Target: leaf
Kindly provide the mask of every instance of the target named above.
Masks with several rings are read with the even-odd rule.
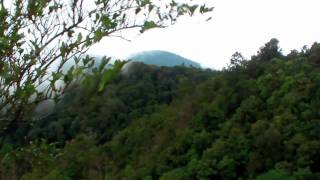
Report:
[[[149,1],[151,0],[142,0],[142,4],[141,5],[142,7],[147,5],[148,4],[152,3]]]
[[[208,8],[206,5],[202,5],[200,8],[200,13],[202,14],[213,11],[214,8],[212,7]]]
[[[146,21],[143,26],[140,32],[142,33],[146,31],[147,30],[158,27],[158,25],[153,21]]]
[[[104,35],[102,31],[100,30],[102,29],[98,29],[98,30],[94,32],[94,41],[96,42],[100,41],[103,37]]]
[[[109,62],[110,62],[111,58],[107,58],[104,56],[101,61],[101,64],[99,66],[99,71],[102,71]]]
[[[198,5],[192,5],[194,6],[189,6],[189,12],[190,10],[189,15],[193,16],[192,15],[196,12],[195,11],[198,7]]]
[[[99,84],[98,91],[98,92],[102,92],[104,89],[107,82],[111,79],[112,75],[112,70],[107,70],[103,75],[101,80]]]
[[[60,50],[61,56],[64,57],[67,52],[67,45],[63,42],[61,45]]]
[[[112,21],[111,20],[107,15],[103,15],[101,18],[101,22],[105,28],[109,29],[112,25]]]
[[[36,92],[36,89],[34,85],[30,82],[28,83],[27,83],[24,90],[27,95],[29,96]]]
[[[54,82],[60,79],[63,75],[63,73],[61,72],[52,72],[52,81]]]
[[[141,8],[139,7],[135,10],[135,14],[138,14],[141,10]]]
[[[73,36],[74,32],[74,30],[69,30],[67,33],[68,37],[71,38]]]
[[[74,66],[72,66],[68,71],[66,75],[64,75],[64,81],[65,83],[69,83],[73,80],[74,76]]]
[[[148,11],[149,10],[150,13],[154,8],[154,5],[150,4],[149,7]]]
[[[83,64],[85,67],[91,60],[87,55],[83,60],[82,58]]]
[[[102,92],[104,89],[108,81],[109,81],[116,75],[120,73],[122,68],[127,62],[128,61],[116,61],[111,69],[107,69],[104,73],[99,84],[98,91],[98,92]]]

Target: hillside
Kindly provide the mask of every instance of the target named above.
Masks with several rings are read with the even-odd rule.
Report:
[[[166,179],[256,179],[260,180],[287,179],[320,179],[320,117],[319,113],[320,101],[320,44],[315,43],[311,48],[300,51],[293,51],[287,55],[283,55],[276,41],[269,41],[249,60],[245,60],[238,52],[232,57],[229,67],[221,71],[216,71],[182,67],[164,67],[150,66],[140,63],[133,64],[131,75],[118,74],[110,81],[103,92],[96,92],[100,76],[91,75],[82,83],[70,89],[62,104],[53,114],[30,125],[22,125],[16,133],[8,135],[6,140],[0,151],[0,173],[3,180],[15,177],[25,179]]]
[[[131,60],[134,62],[142,62],[149,65],[165,66],[169,67],[178,66],[185,65],[183,66],[199,68],[202,66],[200,64],[191,60],[185,58],[176,54],[170,52],[164,51],[146,51],[134,55],[129,58]]]

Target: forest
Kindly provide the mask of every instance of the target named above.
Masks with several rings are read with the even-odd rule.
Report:
[[[293,50],[287,55],[283,55],[276,39],[272,39],[260,48],[250,59],[246,59],[238,52],[233,55],[227,68],[219,71],[181,66],[171,67],[163,67],[134,63],[127,73],[118,73],[113,76],[102,91],[97,91],[99,84],[97,79],[102,78],[101,74],[87,74],[84,80],[70,88],[50,115],[19,126],[16,131],[6,134],[0,150],[0,169],[1,179],[135,179],[159,179],[163,180],[190,179],[256,179],[260,180],[285,179],[320,179],[320,173],[320,108],[320,44],[314,43],[310,48],[304,47],[301,51]]]
[[[302,180],[315,180],[320,178],[320,44],[316,43],[285,54],[280,47],[278,39],[274,38],[264,44],[250,58],[246,58],[239,52],[233,53],[227,66],[220,70],[200,68],[200,64],[176,54],[157,49],[136,55],[138,62],[122,59],[116,60],[108,56],[109,48],[105,48],[104,56],[91,57],[89,51],[101,48],[101,43],[115,37],[130,42],[130,36],[139,36],[154,28],[164,28],[196,18],[189,30],[213,19],[210,13],[215,9],[206,1],[178,0],[163,1],[154,0],[0,0],[0,179],[7,180],[123,180],[174,180],[213,179]],[[264,30],[264,35],[278,30],[279,25],[270,18],[260,18],[248,27],[241,22],[236,23],[232,17],[224,24],[231,24],[234,31],[226,30],[221,33],[235,32],[231,37],[241,36],[242,32],[264,23],[274,29]],[[299,5],[299,15],[307,14],[309,18],[293,19],[287,20],[304,29],[314,29],[302,23],[314,17],[301,10]],[[190,34],[186,32],[178,32],[185,45],[191,45],[197,34]],[[259,7],[250,5],[250,18],[260,13]],[[142,63],[155,54],[159,57],[152,63]],[[204,42],[192,44],[200,50],[206,46]],[[153,65],[168,62],[171,67]],[[307,32],[301,31],[303,38],[308,39]],[[283,15],[291,4],[280,10]],[[229,4],[225,10],[230,10],[236,4]],[[225,51],[218,46],[212,52]],[[190,52],[210,57],[208,53]],[[243,48],[249,44],[244,36]],[[287,22],[281,14],[281,24]],[[116,48],[120,48],[117,43],[110,42]],[[214,58],[209,61],[220,61]],[[191,51],[192,47],[184,50]]]

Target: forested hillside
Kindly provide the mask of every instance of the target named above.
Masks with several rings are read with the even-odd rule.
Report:
[[[183,67],[157,67],[136,63],[131,68],[130,73],[120,73],[111,79],[103,91],[97,91],[99,76],[88,74],[84,82],[77,84],[70,88],[52,114],[29,124],[21,125],[15,133],[7,134],[0,151],[0,169],[1,179],[152,179],[173,180],[180,179],[259,179],[263,180],[278,179],[320,179],[320,44],[284,55],[280,52],[276,38],[267,43],[249,60],[244,59],[239,52],[232,56],[229,67],[219,71],[205,70]]]

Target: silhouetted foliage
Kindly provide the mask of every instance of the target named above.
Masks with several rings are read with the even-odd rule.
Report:
[[[279,44],[279,41],[276,39],[274,38],[272,39],[262,47],[260,49],[258,52],[257,58],[263,61],[269,61],[273,59],[274,58],[280,58],[282,55],[281,50],[278,44]]]

